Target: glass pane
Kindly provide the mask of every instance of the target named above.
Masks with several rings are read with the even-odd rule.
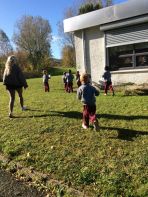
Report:
[[[136,66],[148,66],[148,55],[139,55],[137,56],[136,57]]]
[[[133,63],[132,58],[132,56],[128,56],[130,57],[119,57],[119,61],[118,62],[121,68],[122,67],[132,67]]]
[[[130,68],[143,67],[148,66],[148,42],[144,42],[146,43],[133,44],[133,45],[120,46],[114,47],[108,49],[109,59],[109,65],[111,70],[113,71],[126,68]],[[132,61],[135,60],[134,62]]]
[[[121,46],[113,47],[108,49],[109,57],[109,64],[110,68],[113,72],[113,70],[118,70],[123,68],[132,67],[133,65],[132,61],[133,51],[133,45],[124,45],[126,46]]]
[[[134,46],[137,52],[138,48],[139,50],[142,49],[147,49],[148,51],[148,42],[143,43],[135,44]]]
[[[129,54],[133,53],[133,45],[125,45],[123,46],[118,46],[110,48],[111,49],[115,52],[116,52],[120,55],[125,54]]]

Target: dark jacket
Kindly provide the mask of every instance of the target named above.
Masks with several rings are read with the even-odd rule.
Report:
[[[69,82],[72,83],[73,82],[73,78],[74,78],[73,74],[69,73],[66,75],[66,82],[69,83]]]
[[[5,87],[19,88],[24,87],[24,88],[28,87],[26,80],[20,68],[18,68],[20,67],[14,64],[12,67],[12,69],[10,73],[11,74],[7,74],[4,70],[3,79],[3,84],[7,86]]]
[[[50,78],[48,74],[44,74],[43,77],[43,83],[48,83],[48,81]]]
[[[103,75],[101,76],[103,77],[105,81],[107,81],[111,82],[111,75],[110,71],[105,71]]]

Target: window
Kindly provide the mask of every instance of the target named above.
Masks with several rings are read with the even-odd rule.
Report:
[[[121,46],[112,47],[108,48],[108,51],[109,65],[111,69],[111,70],[115,71],[113,70],[129,69],[134,68],[132,69],[139,68],[143,68],[148,67],[148,43],[139,43],[141,44],[136,44]]]
[[[148,66],[148,54],[142,54],[144,55],[140,54],[142,55],[136,55],[136,65],[137,67],[144,66]]]

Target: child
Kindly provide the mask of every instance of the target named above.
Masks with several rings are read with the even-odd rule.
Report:
[[[112,84],[111,78],[111,74],[109,70],[109,67],[107,66],[105,66],[105,71],[103,75],[102,76],[104,79],[105,84],[104,89],[105,92],[104,95],[108,95],[107,94],[108,89],[110,89],[110,92],[111,90],[113,97],[114,95],[114,90]]]
[[[67,91],[67,87],[66,76],[66,72],[64,72],[62,78],[64,84],[64,88],[66,92]]]
[[[71,71],[70,69],[66,76],[67,88],[67,92],[70,92],[68,93],[73,92],[73,79],[74,77]]]
[[[80,75],[79,71],[77,71],[76,74],[76,81],[78,88],[81,86]]]
[[[48,81],[50,78],[50,74],[49,76],[46,70],[43,70],[43,80],[44,88],[45,92],[49,92],[49,85]]]
[[[99,130],[98,119],[97,121],[96,114],[96,100],[95,96],[97,96],[99,95],[99,91],[94,87],[90,84],[89,80],[89,76],[88,74],[84,74],[80,77],[81,83],[82,85],[78,88],[77,93],[77,97],[83,104],[83,119],[82,128],[86,129],[89,128],[89,119],[92,124],[93,124],[94,128],[96,131]]]

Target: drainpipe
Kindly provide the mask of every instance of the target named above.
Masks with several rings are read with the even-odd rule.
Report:
[[[83,60],[83,64],[84,72],[87,72],[86,59],[86,52],[85,39],[85,32],[86,31],[82,30],[82,44],[83,58],[82,56]]]
[[[104,31],[104,40],[105,54],[105,65],[103,66],[109,66],[109,57],[108,50],[109,50],[106,46],[106,35]]]

